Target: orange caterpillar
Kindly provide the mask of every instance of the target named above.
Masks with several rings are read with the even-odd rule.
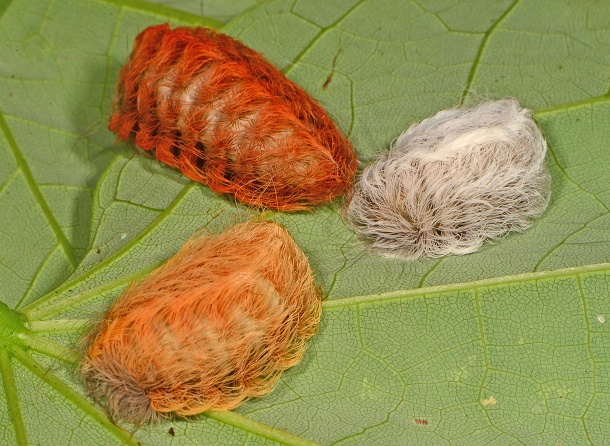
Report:
[[[189,178],[205,184],[218,193],[230,193],[242,201],[259,207],[290,211],[307,209],[344,193],[353,181],[357,163],[352,147],[318,103],[259,54],[233,38],[205,28],[179,27],[173,30],[165,24],[148,28],[139,34],[128,62],[122,69],[115,93],[109,129],[118,133],[118,139],[133,140],[142,150],[154,152],[159,160],[179,169]]]
[[[321,298],[306,257],[286,230],[277,223],[243,223],[218,236],[195,236],[177,254],[140,283],[131,285],[105,315],[99,327],[85,337],[87,347],[81,370],[86,389],[97,401],[104,402],[111,417],[129,421],[137,425],[162,419],[172,412],[183,417],[209,410],[231,410],[249,398],[264,395],[271,391],[284,371],[299,362],[307,347],[306,341],[316,332],[321,313]]]

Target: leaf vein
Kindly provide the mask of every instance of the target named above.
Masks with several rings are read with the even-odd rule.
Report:
[[[27,437],[22,415],[21,413],[18,394],[14,379],[13,371],[11,367],[10,359],[9,355],[5,349],[0,349],[0,370],[2,377],[6,398],[6,402],[10,414],[10,418],[14,427],[16,440],[19,446],[24,446],[28,445]]]
[[[2,112],[0,110],[0,128],[5,137],[15,159],[28,185],[57,239],[59,244],[63,249],[69,262],[74,269],[77,265],[76,257],[66,236],[52,212],[42,192],[38,186],[28,165],[23,154],[20,149],[6,121]]]
[[[487,48],[488,42],[491,36],[496,29],[516,7],[520,2],[520,0],[515,0],[497,20],[493,23],[489,29],[484,35],[474,60],[466,81],[466,86],[462,92],[460,102],[463,104],[471,89],[472,84],[485,50]]]

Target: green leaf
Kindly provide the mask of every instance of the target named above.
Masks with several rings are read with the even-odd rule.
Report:
[[[5,0],[0,3],[0,397],[0,444],[179,444],[554,445],[607,444],[610,433],[610,263],[610,153],[608,149],[610,4],[603,1],[539,0],[439,0],[241,1],[228,6],[222,2],[117,0]],[[382,259],[364,252],[342,220],[339,202],[308,213],[258,215],[284,224],[307,254],[326,295],[322,325],[302,363],[285,373],[278,388],[266,397],[249,401],[235,412],[217,413],[140,428],[113,424],[84,391],[78,377],[79,338],[130,282],[142,277],[177,251],[186,239],[202,228],[214,231],[256,215],[255,211],[215,194],[156,161],[133,153],[106,130],[110,97],[135,35],[146,26],[166,22],[219,27],[261,52],[320,101],[352,139],[362,161],[373,159],[411,124],[442,109],[482,97],[514,96],[533,111],[549,142],[549,163],[553,180],[552,202],[544,216],[528,232],[511,235],[468,256],[406,262]]]

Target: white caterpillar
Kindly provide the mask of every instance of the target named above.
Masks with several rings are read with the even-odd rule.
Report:
[[[547,144],[532,118],[530,110],[522,108],[514,98],[484,102],[472,108],[456,108],[440,112],[416,125],[412,126],[398,138],[392,148],[377,161],[364,169],[355,186],[347,210],[347,217],[359,238],[375,252],[386,257],[409,259],[471,253],[477,250],[487,240],[497,239],[510,231],[522,231],[532,226],[532,221],[544,212],[550,197],[550,178],[545,162]]]

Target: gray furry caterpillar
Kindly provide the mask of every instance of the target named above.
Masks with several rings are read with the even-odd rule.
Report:
[[[543,213],[550,199],[550,176],[545,163],[547,144],[532,118],[530,110],[522,108],[514,98],[483,102],[472,108],[456,108],[443,111],[411,127],[399,137],[389,151],[363,171],[356,183],[346,212],[348,220],[359,238],[374,252],[387,257],[409,259],[471,253],[479,249],[485,241],[497,239],[512,231],[522,231],[530,227],[535,219]]]

